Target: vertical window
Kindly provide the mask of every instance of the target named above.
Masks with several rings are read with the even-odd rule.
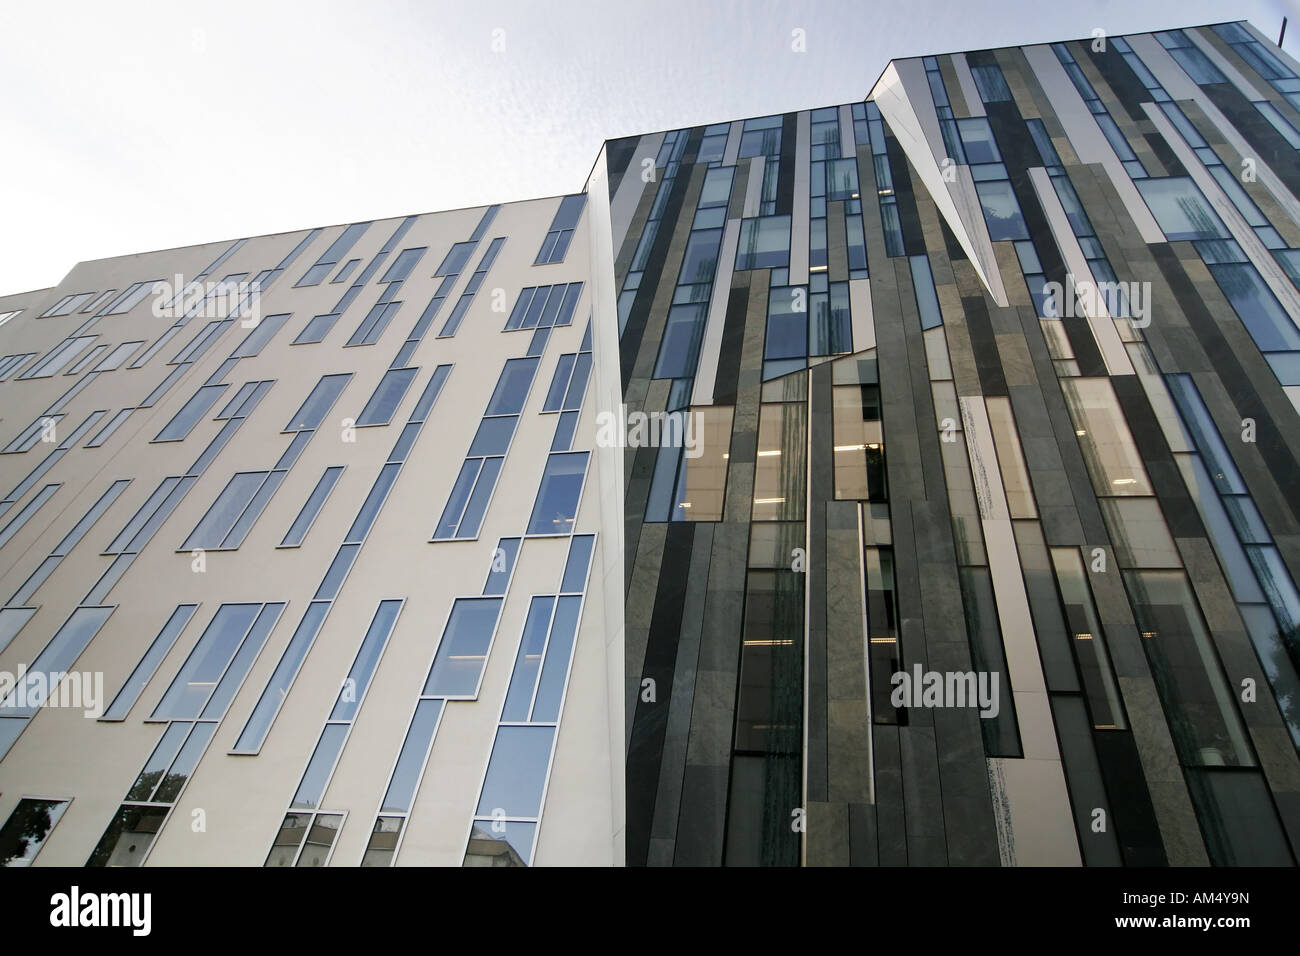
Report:
[[[101,719],[109,721],[124,720],[138,697],[192,617],[198,605],[194,604],[184,604],[177,607],[126,680]]]
[[[804,516],[807,478],[806,455],[807,433],[807,406],[801,403],[762,404],[759,414],[758,447],[754,481],[753,520],[802,520]]]
[[[323,376],[286,426],[284,431],[303,431],[317,429],[351,378],[353,373],[338,373]]]
[[[501,597],[461,598],[455,601],[438,646],[437,653],[424,687],[423,696],[472,698],[477,696],[480,681],[503,601]]]
[[[1169,718],[1169,723],[1182,763],[1188,767],[1253,766],[1255,762],[1235,703],[1233,690],[1224,677],[1217,655],[1186,577],[1182,571],[1134,570],[1123,573],[1154,678]]]
[[[334,487],[343,471],[343,466],[332,466],[325,469],[320,479],[278,547],[299,547]]]
[[[507,360],[484,414],[490,416],[519,414],[522,410],[539,362],[539,358],[519,358]]]
[[[172,419],[158,434],[152,441],[159,442],[180,441],[187,437],[197,423],[212,407],[229,386],[223,384],[201,386]]]
[[[559,263],[563,261],[578,221],[586,202],[586,194],[575,194],[563,198],[535,260],[535,264]]]
[[[348,226],[295,285],[295,288],[313,286],[317,285],[325,279],[333,268],[351,249],[356,242],[370,226],[371,222],[360,222]]]
[[[0,867],[23,867],[30,866],[69,805],[69,800],[22,798],[0,831]]]
[[[151,715],[150,720],[186,720],[208,715],[206,708],[214,700],[223,711],[252,662],[252,658],[265,640],[283,608],[283,603],[269,604],[222,604]],[[238,659],[240,665],[227,676],[227,670]]]
[[[790,232],[790,217],[786,215],[775,215],[754,219],[742,219],[735,267],[736,271],[766,268],[783,268],[789,266]]]
[[[357,427],[389,424],[419,369],[412,368],[395,368],[387,371],[356,421]]]
[[[1154,493],[1141,458],[1108,379],[1071,377],[1060,380],[1089,472],[1098,495],[1150,495]]]
[[[528,535],[547,535],[568,534],[572,531],[584,480],[589,452],[565,452],[549,454],[528,527]]]

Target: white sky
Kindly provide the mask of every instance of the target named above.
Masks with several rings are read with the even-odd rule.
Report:
[[[784,3],[767,0],[552,0],[524,2],[379,0],[296,2],[233,0],[146,3],[139,0],[8,3],[0,19],[0,295],[55,285],[79,261],[237,237],[571,192],[581,189],[603,139],[861,99],[891,58],[1080,37],[1101,26],[1109,35],[1245,18],[1275,39],[1284,14],[1291,18],[1285,48],[1300,56],[1300,0],[1003,0],[830,0]],[[793,29],[805,30],[807,52],[791,51]]]

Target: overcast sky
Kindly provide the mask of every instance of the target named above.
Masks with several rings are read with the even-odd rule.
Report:
[[[782,3],[765,0],[550,0],[543,2],[371,0],[280,3],[275,0],[56,2],[8,3],[0,13],[0,295],[55,285],[79,261],[245,236],[578,191],[605,138],[862,99],[890,58],[1083,37],[1099,26],[1112,35],[1246,17],[1273,39],[1288,14],[1287,52],[1300,53],[1300,0],[1103,0],[1094,3],[1047,0],[858,0]],[[794,29],[804,30],[807,52],[792,52]]]

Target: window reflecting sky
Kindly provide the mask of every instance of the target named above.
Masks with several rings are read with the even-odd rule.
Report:
[[[1226,11],[1221,0],[1167,0],[1049,4],[1034,0],[876,0],[730,0],[672,0],[616,5],[597,0],[472,3],[325,0],[309,6],[242,0],[204,0],[161,8],[144,0],[5,5],[0,11],[0,36],[23,37],[0,58],[0,194],[5,226],[0,232],[0,295],[55,285],[77,261],[322,225],[568,193],[581,188],[603,139],[852,101],[865,95],[890,58],[1083,37],[1099,26],[1113,34],[1249,17],[1267,36],[1276,37],[1283,14],[1300,12],[1297,0],[1244,0]],[[792,52],[794,29],[804,30],[806,53]],[[1288,52],[1300,52],[1300,30],[1287,36]]]

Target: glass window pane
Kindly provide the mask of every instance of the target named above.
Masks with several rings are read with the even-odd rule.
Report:
[[[504,460],[501,456],[485,459],[472,493],[467,502],[464,513],[455,535],[460,538],[472,538],[477,537]]]
[[[530,822],[494,820],[475,820],[463,863],[464,866],[520,867],[528,865],[531,855],[537,824]]]
[[[560,590],[564,593],[580,593],[584,591],[592,553],[594,549],[595,535],[576,535],[571,540]]]
[[[472,457],[505,455],[514,433],[518,420],[518,415],[482,419],[479,427],[469,449],[468,456]]]
[[[504,595],[518,554],[522,539],[517,537],[500,538],[497,548],[494,552],[489,574],[483,590],[483,595]]]
[[[265,605],[243,641],[237,653],[226,669],[200,716],[205,719],[220,719],[237,692],[284,608],[284,603],[278,602]]]
[[[1094,727],[1098,729],[1123,729],[1126,725],[1118,690],[1110,662],[1106,642],[1096,610],[1081,553],[1077,548],[1052,548],[1051,554],[1075,656],[1081,672]]]
[[[344,684],[329,717],[331,721],[352,720],[355,716],[392,631],[403,602],[394,598],[380,602]]]
[[[997,714],[980,718],[979,723],[986,754],[990,756],[1019,757],[1022,752],[1011,686],[990,572],[987,567],[961,567],[959,571],[964,610],[971,651],[971,665],[978,675],[987,674],[990,683],[996,674],[997,684],[993,699],[998,701]]]
[[[581,493],[588,459],[588,452],[551,453],[548,458],[528,527],[528,534],[568,534],[572,529]]]
[[[308,833],[305,844],[296,865],[300,867],[320,867],[326,864],[343,821],[343,814],[316,814]]]
[[[734,169],[723,167],[718,167],[709,170],[706,174],[699,201],[699,208],[705,208],[715,206],[725,206],[729,201]]]
[[[513,817],[536,817],[540,814],[542,796],[555,731],[554,727],[535,727],[501,726],[498,730],[477,810],[478,814]]]
[[[349,543],[358,543],[363,541],[373,524],[401,468],[400,463],[386,463],[381,470],[344,539]]]
[[[558,720],[574,644],[582,598],[577,596],[565,596],[558,599],[532,714],[530,720],[545,722]]]
[[[340,373],[323,376],[283,430],[288,431],[312,430],[318,427],[351,378],[353,373]]]
[[[1226,263],[1209,266],[1214,278],[1258,346],[1262,351],[1300,350],[1300,331],[1265,284],[1252,263]]]
[[[785,215],[742,220],[735,270],[788,267],[789,263],[790,233],[790,217]]]
[[[501,719],[507,722],[523,722],[528,720],[537,676],[540,669],[551,617],[556,598],[548,595],[539,595],[532,598],[518,649]]]
[[[914,290],[920,314],[922,330],[934,328],[942,324],[942,317],[928,257],[924,255],[909,256]]]
[[[1099,499],[1116,551],[1116,558],[1122,568],[1181,568],[1183,563],[1169,531],[1156,498],[1121,497]]]
[[[448,252],[433,276],[438,277],[461,273],[478,242],[468,241],[454,244]]]
[[[341,546],[320,585],[314,597],[315,601],[332,601],[337,595],[360,547],[359,543],[349,543]]]
[[[976,189],[982,204],[990,235],[992,241],[1028,239],[1029,234],[1009,180],[976,183]]]
[[[1170,241],[1231,238],[1225,228],[1200,191],[1189,177],[1145,178],[1137,181],[1138,188],[1160,227]]]
[[[30,866],[54,827],[59,821],[70,801],[25,798],[20,801],[0,831],[0,867],[21,867]]]
[[[183,630],[197,608],[197,604],[184,604],[177,607],[131,673],[102,717],[107,720],[123,720],[146,684]]]
[[[116,866],[141,866],[169,811],[169,807],[153,807],[124,804],[120,808],[86,863],[87,867]]]
[[[408,812],[413,802],[423,767],[430,749],[444,702],[440,700],[423,699],[418,701],[381,807],[382,812]]]
[[[216,723],[212,721],[195,722],[186,740],[159,785],[153,796],[153,802],[174,803],[190,777],[216,729]]]
[[[256,705],[233,749],[239,753],[253,753],[259,750],[286,694],[316,636],[331,605],[328,601],[315,601],[310,603]]]
[[[1234,700],[1184,572],[1143,570],[1124,573],[1142,639],[1182,763],[1186,766],[1251,766],[1254,762]]]
[[[1001,162],[1001,156],[996,145],[988,120],[982,117],[957,120],[968,163],[975,164]]]
[[[254,621],[263,608],[261,604],[223,604],[216,613],[152,714],[151,719],[181,719],[197,717]]]
[[[452,489],[434,534],[435,539],[451,538],[455,536],[471,492],[483,463],[481,459],[469,459],[464,462]]]
[[[480,598],[461,598],[456,600],[438,646],[437,653],[423,690],[425,696],[475,697],[503,600],[499,597]]]
[[[802,735],[804,586],[801,572],[783,571],[750,571],[746,590],[734,745],[736,749],[772,753],[799,753]]]
[[[682,457],[681,497],[672,516],[674,520],[717,521],[723,518],[732,426],[733,410],[730,406],[708,406],[691,409],[688,421],[692,423]]]
[[[331,466],[325,470],[282,541],[279,547],[296,547],[300,545],[334,487],[343,470],[343,466]]]
[[[291,807],[298,809],[313,809],[318,807],[348,733],[349,724],[331,723],[325,726],[291,803]]]
[[[1148,496],[1154,494],[1142,461],[1108,379],[1072,377],[1060,381],[1086,463],[1098,495],[1137,495]]]
[[[768,360],[792,358],[805,358],[808,354],[808,295],[806,287],[775,287],[770,290],[768,320],[764,357]]]
[[[391,865],[404,826],[405,818],[379,816],[376,820],[361,863],[361,867],[385,867]]]
[[[698,359],[698,353],[707,314],[707,303],[674,305],[669,313],[654,373],[654,378],[688,378],[694,376]]]
[[[489,416],[519,414],[522,410],[540,359],[535,357],[527,357],[507,360],[484,414]]]
[[[357,426],[384,425],[389,423],[419,370],[415,368],[396,368],[387,371],[356,421]]]
[[[985,400],[997,453],[998,465],[1010,513],[1012,518],[1035,518],[1037,514],[1030,478],[1023,457],[1010,400],[1004,397],[990,397]]]
[[[228,387],[227,385],[201,386],[164,428],[157,435],[153,440],[158,442],[177,441],[184,439],[209,410]]]
[[[760,407],[757,456],[755,470],[753,512],[753,520],[798,520],[803,518],[806,494],[807,407],[801,404],[765,404]]]

